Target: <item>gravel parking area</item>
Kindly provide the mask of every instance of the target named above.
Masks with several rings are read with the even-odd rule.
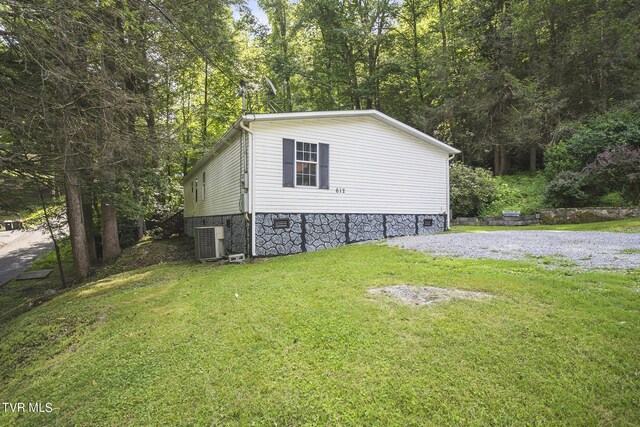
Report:
[[[640,268],[640,234],[600,232],[554,231],[522,231],[475,232],[467,233],[446,233],[424,236],[407,236],[389,239],[387,244],[394,246],[441,255],[456,256],[466,258],[484,258],[518,260],[549,257],[557,258],[558,263],[565,260],[580,268],[589,269],[617,269]],[[552,268],[555,262],[548,263]]]

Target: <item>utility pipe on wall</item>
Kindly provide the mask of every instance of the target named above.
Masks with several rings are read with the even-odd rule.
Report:
[[[245,220],[251,223],[250,228],[251,237],[250,238],[250,252],[251,256],[255,256],[255,240],[253,237],[253,233],[255,229],[255,215],[253,215],[253,189],[254,188],[253,181],[253,164],[254,160],[253,151],[253,139],[254,135],[250,128],[244,124],[241,118],[240,123],[241,129],[250,135],[250,140],[247,146],[247,156],[249,160],[248,171],[249,180],[247,193],[249,194],[248,201],[250,206],[245,206]],[[249,217],[249,212],[252,212],[252,213]]]
[[[456,154],[450,154],[448,157],[446,176],[447,178],[447,201],[446,224],[446,230],[450,230],[451,209],[450,208],[450,164],[451,160],[453,160]]]

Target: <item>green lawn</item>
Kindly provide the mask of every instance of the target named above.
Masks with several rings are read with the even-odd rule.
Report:
[[[0,402],[51,402],[56,410],[50,414],[1,414],[0,424],[47,425],[484,425],[638,425],[640,421],[640,278],[632,273],[578,272],[568,269],[551,270],[521,262],[437,258],[380,245],[366,244],[222,267],[184,262],[142,268],[109,277],[68,292],[0,326]],[[495,297],[487,300],[460,300],[423,307],[407,306],[367,294],[367,289],[391,284],[429,285],[492,293]]]
[[[594,231],[613,232],[636,233],[640,233],[640,216],[623,220],[598,222],[594,223],[574,224],[550,225],[511,226],[452,226],[452,232],[480,232],[493,231],[516,230],[555,230],[578,231]]]

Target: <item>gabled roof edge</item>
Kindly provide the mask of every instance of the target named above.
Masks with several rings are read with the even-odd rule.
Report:
[[[350,110],[328,111],[306,112],[278,113],[254,114],[246,114],[242,117],[248,121],[271,121],[276,120],[299,119],[354,117],[369,116],[377,119],[395,128],[433,145],[433,146],[451,154],[459,154],[461,151],[431,136],[401,122],[379,111],[370,109],[368,110]]]
[[[430,144],[450,154],[459,154],[461,151],[437,139],[376,110],[342,110],[336,111],[300,112],[285,113],[245,114],[238,119],[229,129],[203,156],[189,171],[182,179],[183,184],[190,178],[208,162],[220,148],[224,147],[228,143],[240,132],[240,123],[245,121],[249,122],[258,121],[265,121],[299,119],[355,117],[369,116]]]

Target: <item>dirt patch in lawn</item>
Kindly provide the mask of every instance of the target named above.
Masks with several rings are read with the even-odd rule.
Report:
[[[426,305],[439,302],[449,301],[455,299],[469,299],[476,300],[490,298],[493,296],[486,293],[465,291],[453,289],[449,289],[427,286],[422,287],[406,285],[396,285],[379,288],[373,288],[368,291],[369,294],[383,294],[391,296],[406,304],[415,305]]]

